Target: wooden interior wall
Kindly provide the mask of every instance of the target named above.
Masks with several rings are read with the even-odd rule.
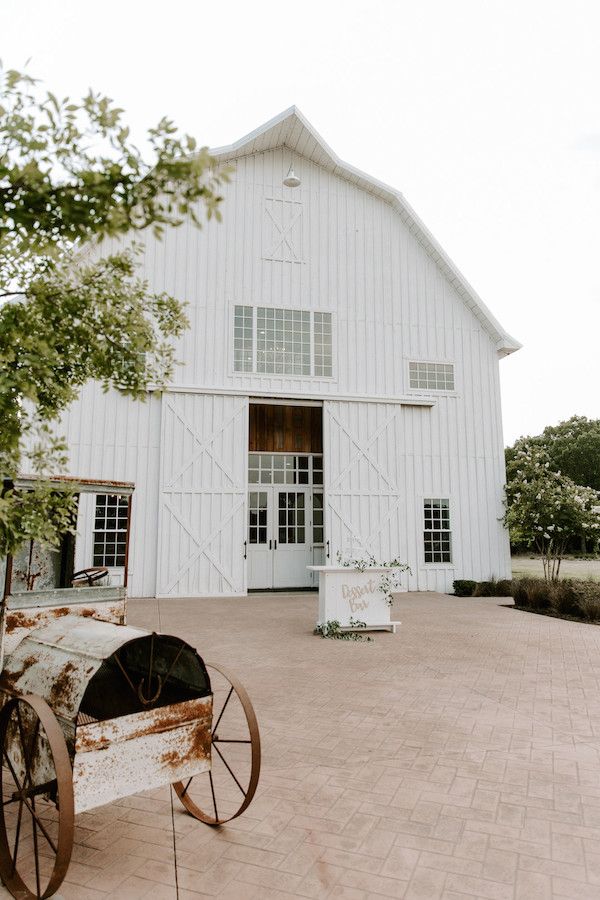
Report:
[[[287,452],[322,453],[322,408],[285,405],[249,404],[249,452]]]

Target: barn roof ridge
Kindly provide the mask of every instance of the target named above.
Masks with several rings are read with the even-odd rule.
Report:
[[[390,203],[397,211],[413,235],[424,248],[495,342],[498,355],[502,357],[514,352],[523,345],[507,333],[472,286],[448,256],[400,191],[382,182],[339,158],[297,107],[293,105],[230,145],[210,149],[212,155],[223,161],[270,150],[283,146],[319,165],[324,165],[337,175]]]

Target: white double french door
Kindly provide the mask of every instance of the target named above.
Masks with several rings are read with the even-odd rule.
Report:
[[[248,535],[247,539],[248,589],[298,588],[312,586],[311,574],[306,567],[313,562],[312,533],[312,488],[291,484],[270,486],[258,485],[248,493]]]

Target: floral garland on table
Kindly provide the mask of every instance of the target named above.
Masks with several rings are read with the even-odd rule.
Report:
[[[407,572],[412,573],[410,566],[396,558],[390,561],[379,562],[372,554],[359,558],[344,558],[339,550],[337,556],[338,564],[343,567],[352,568],[359,572],[364,572],[370,568],[387,568],[395,570],[382,573],[379,582],[379,591],[385,596],[387,604],[390,608],[393,604],[393,593],[401,587],[401,577],[402,573]]]

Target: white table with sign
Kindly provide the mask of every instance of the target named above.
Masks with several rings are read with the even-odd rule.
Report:
[[[389,567],[368,567],[362,570],[341,566],[309,566],[310,571],[319,572],[319,604],[317,625],[322,625],[329,621],[338,621],[342,630],[390,630],[395,633],[397,627],[402,622],[390,620],[391,609],[388,604],[386,595],[380,589],[381,576],[393,570]],[[405,591],[405,587],[394,588],[394,593]]]

